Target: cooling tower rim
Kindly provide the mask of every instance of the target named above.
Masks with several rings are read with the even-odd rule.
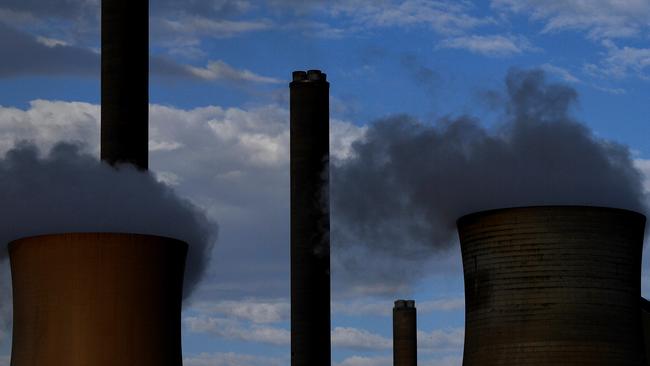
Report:
[[[578,210],[603,211],[618,212],[633,216],[636,216],[644,222],[646,221],[646,216],[638,211],[620,208],[603,206],[579,205],[532,205],[530,206],[514,206],[478,211],[463,215],[456,220],[456,227],[460,226],[463,222],[476,217],[489,215],[507,211],[522,211],[539,209]]]
[[[77,238],[85,236],[97,236],[128,237],[143,237],[160,239],[165,242],[169,243],[171,245],[181,245],[186,248],[188,247],[188,243],[182,240],[172,237],[159,235],[127,232],[107,232],[103,231],[97,232],[87,231],[89,232],[66,232],[56,233],[40,234],[21,237],[10,241],[7,247],[10,252],[14,246],[27,241],[43,239],[54,237],[68,236]]]

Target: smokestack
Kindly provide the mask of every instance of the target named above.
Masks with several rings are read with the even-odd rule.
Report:
[[[316,70],[293,72],[293,80],[290,84],[290,162],[291,190],[291,366],[330,366],[330,264],[328,180],[329,170],[329,84],[326,79],[326,74]]]
[[[148,169],[148,91],[149,45],[148,41],[149,9],[148,0],[101,0],[101,13],[101,159],[111,164],[130,163],[142,170]]]
[[[460,218],[457,223],[460,239],[465,280],[466,318],[463,366],[576,365],[645,365],[641,312],[639,308],[642,246],[644,234],[645,217],[637,212],[618,209],[580,206],[543,206],[502,209],[475,213]]]
[[[9,247],[12,273],[14,313],[11,365],[16,366],[114,366],[127,365],[150,366],[181,366],[181,307],[183,276],[187,244],[176,239],[147,235],[102,233],[51,234],[12,241]]]
[[[394,305],[393,312],[393,366],[417,366],[417,321],[415,304],[415,300],[397,300]]]

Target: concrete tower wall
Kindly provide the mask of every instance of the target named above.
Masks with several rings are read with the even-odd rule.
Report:
[[[11,366],[178,366],[182,365],[180,322],[183,276],[187,244],[178,240],[154,236],[127,234],[85,233],[81,234],[61,234],[32,237],[15,241],[10,244],[10,256],[12,273],[14,310],[12,356]]]
[[[393,309],[393,366],[417,366],[417,318],[415,304],[414,300],[397,300]]]
[[[308,72],[294,72],[293,81],[290,85],[290,126],[291,236],[291,366],[330,366],[330,260],[328,192],[329,157],[329,85],[323,72],[312,70]]]
[[[644,353],[641,314],[639,310],[641,262],[645,217],[637,213],[623,210],[591,207],[561,207],[550,206],[506,209],[482,212],[462,217],[458,222],[465,278],[466,320],[463,366],[518,365],[644,365]]]
[[[122,163],[130,163],[141,169],[146,170],[148,166],[148,99],[149,45],[148,41],[149,11],[149,0],[101,0],[101,49],[101,159],[111,164]]]

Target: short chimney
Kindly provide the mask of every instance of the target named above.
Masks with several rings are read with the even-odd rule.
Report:
[[[417,366],[417,324],[415,302],[414,300],[396,300],[393,310],[393,352],[394,366]]]

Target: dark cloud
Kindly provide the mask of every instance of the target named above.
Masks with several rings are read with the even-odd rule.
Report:
[[[76,19],[81,17],[94,16],[98,26],[101,4],[101,0],[3,0],[0,5],[0,9],[29,14],[38,18]],[[150,0],[150,12],[155,15],[191,14],[212,17],[224,17],[238,15],[251,8],[251,2],[244,0],[187,0],[183,1],[171,0]]]
[[[52,17],[63,18],[67,19],[76,18],[86,13],[99,12],[100,0],[49,0],[45,1],[41,0],[3,0],[0,5],[0,9],[10,10],[16,12],[28,13],[35,16]]]
[[[70,232],[125,232],[160,235],[177,238],[185,241],[190,245],[185,276],[185,297],[191,294],[206,268],[213,245],[216,239],[216,224],[190,202],[180,197],[171,189],[158,181],[149,172],[140,172],[129,166],[125,166],[115,169],[99,161],[93,156],[80,153],[78,146],[66,143],[56,144],[47,155],[41,157],[35,145],[23,143],[8,152],[0,161],[0,243],[4,243],[0,250],[0,260],[7,257],[6,243],[18,238],[42,234]]]
[[[150,7],[153,14],[187,14],[200,15],[204,16],[222,18],[241,14],[251,8],[251,2],[243,0],[187,0],[183,1],[171,0],[151,0]]]
[[[0,78],[34,75],[71,75],[100,78],[100,54],[84,48],[62,44],[55,44],[53,40],[39,39],[31,35],[5,25],[0,22],[0,48],[4,51],[0,59]],[[178,78],[194,80],[201,80],[185,66],[167,58],[158,56],[152,56],[150,62],[150,70],[153,76],[168,78]]]
[[[434,94],[437,89],[441,81],[441,79],[437,72],[425,65],[416,55],[410,54],[403,54],[400,59],[400,63],[414,83],[425,90],[429,94]]]
[[[334,243],[342,261],[352,263],[362,261],[354,254],[361,252],[394,260],[373,259],[377,266],[367,265],[353,275],[372,281],[384,277],[382,273],[417,274],[417,264],[450,247],[456,237],[455,222],[458,217],[471,212],[501,207],[535,205],[564,204],[608,206],[645,211],[641,175],[635,168],[627,147],[595,137],[589,129],[575,120],[570,111],[577,99],[577,92],[568,86],[548,83],[542,71],[512,70],[506,78],[506,97],[502,106],[504,111],[502,123],[491,131],[473,117],[445,118],[430,126],[408,116],[396,116],[379,121],[370,126],[365,139],[352,145],[354,157],[332,167],[331,198]],[[406,281],[414,276],[398,276]]]
[[[48,46],[33,36],[0,23],[0,48],[2,52],[0,59],[0,77],[31,75],[58,75],[68,74],[88,76],[98,75],[99,67],[99,55],[87,49],[64,45]]]

